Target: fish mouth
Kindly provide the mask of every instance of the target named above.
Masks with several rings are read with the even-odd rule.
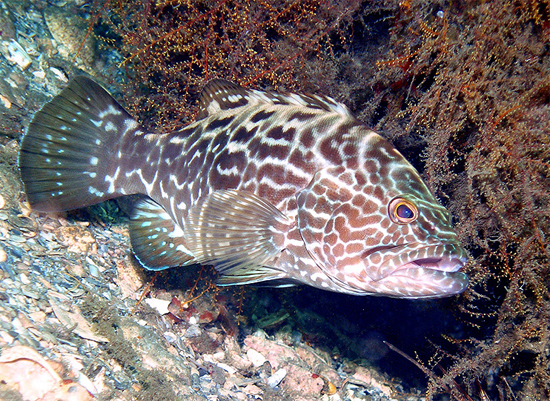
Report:
[[[364,253],[362,257],[367,260],[372,256],[376,254],[382,254],[387,251],[396,255],[386,261],[391,268],[383,270],[380,278],[396,273],[401,270],[416,268],[420,268],[448,272],[456,272],[463,268],[469,261],[466,251],[459,245],[452,243],[444,243],[428,246],[423,246],[418,243],[405,243],[407,244],[384,246],[376,247]]]
[[[447,297],[461,293],[468,287],[468,276],[459,270],[466,266],[469,260],[465,251],[459,244],[445,243],[429,246],[423,246],[417,243],[409,243],[377,250],[383,252],[388,250],[396,254],[385,265],[389,268],[378,270],[378,277],[372,277],[373,284],[377,287],[376,291],[387,296],[422,299]]]
[[[402,265],[391,275],[391,281],[396,280],[407,286],[411,298],[437,298],[450,296],[462,293],[468,286],[469,280],[467,275],[459,270],[463,268],[468,262],[468,258],[464,257],[433,257],[429,258],[417,259]]]
[[[398,270],[401,270],[411,268],[416,268],[420,267],[426,269],[442,271],[449,272],[456,272],[463,268],[468,262],[468,258],[464,257],[432,257],[430,258],[416,259],[399,267]]]

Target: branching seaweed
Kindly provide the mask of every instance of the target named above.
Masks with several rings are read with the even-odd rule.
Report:
[[[306,71],[327,63],[333,55],[333,47],[343,42],[341,27],[360,6],[360,1],[350,0],[339,2],[307,0],[283,1],[278,2],[217,0],[145,1],[106,0],[109,6],[96,5],[102,17],[97,29],[105,46],[115,45],[125,58],[119,67],[125,67],[133,82],[140,84],[140,95],[127,98],[131,110],[139,110],[139,115],[156,129],[165,131],[179,128],[191,119],[196,111],[192,106],[203,85],[210,80],[217,77],[248,85],[252,83],[266,87],[292,89],[302,84]]]
[[[492,399],[550,399],[550,326],[550,240],[550,13],[548,0],[506,0],[428,3],[418,0],[388,0],[379,2],[294,0],[277,2],[216,0],[146,1],[104,0],[96,7],[101,16],[95,27],[105,46],[115,46],[124,57],[122,64],[140,95],[126,98],[126,103],[153,127],[164,132],[181,127],[194,115],[194,98],[208,80],[218,77],[266,88],[320,92],[345,101],[359,117],[394,140],[407,156],[422,153],[422,158],[414,160],[432,189],[453,214],[461,240],[466,244],[476,262],[469,268],[470,290],[460,298],[458,308],[470,331],[435,347],[435,355],[424,365],[430,368],[428,394],[432,397],[445,392],[457,399],[474,399],[488,396]],[[369,43],[385,38],[378,51]],[[374,51],[384,55],[372,63]],[[376,35],[370,31],[385,28]]]
[[[424,175],[434,191],[447,205],[456,219],[461,239],[468,245],[476,263],[469,271],[473,287],[463,298],[461,306],[464,318],[473,328],[470,340],[466,342],[453,341],[455,354],[447,353],[440,362],[447,366],[443,374],[430,378],[429,395],[445,392],[456,381],[464,383],[470,395],[479,394],[480,382],[496,399],[521,399],[528,394],[535,399],[547,399],[550,395],[548,346],[550,333],[550,258],[550,163],[550,2],[493,1],[484,3],[468,2],[446,8],[420,2],[405,2],[397,6],[391,46],[395,57],[380,62],[379,78],[388,88],[387,103],[396,102],[401,105],[399,111],[390,110],[380,125],[396,119],[404,123],[394,137],[405,135],[424,140]],[[460,400],[463,395],[451,393]]]

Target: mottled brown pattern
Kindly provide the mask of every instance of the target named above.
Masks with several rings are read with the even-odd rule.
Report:
[[[450,295],[464,290],[468,279],[458,271],[467,258],[451,227],[449,213],[435,200],[414,169],[389,143],[354,119],[345,107],[327,98],[252,91],[216,79],[206,90],[201,100],[200,119],[183,130],[165,135],[148,135],[98,86],[84,78],[69,85],[73,91],[98,91],[104,103],[96,107],[97,118],[73,124],[72,119],[54,100],[45,109],[54,108],[61,117],[52,119],[39,111],[22,146],[23,176],[28,188],[42,188],[48,181],[53,187],[43,195],[62,201],[77,180],[83,181],[88,204],[126,193],[140,193],[148,196],[147,205],[141,204],[133,218],[133,242],[141,260],[147,268],[157,270],[182,264],[200,263],[213,264],[220,272],[223,285],[266,281],[302,283],[329,290],[353,294],[377,294],[399,297],[436,297]],[[401,198],[419,210],[414,219],[401,222],[392,209]],[[80,135],[100,149],[91,157],[76,139]],[[58,175],[48,173],[66,162],[76,173]],[[40,176],[40,183],[32,184],[33,174]],[[424,266],[421,259],[432,258],[429,266]],[[79,111],[84,106],[76,101],[74,108]],[[50,210],[58,206],[53,202],[47,205]],[[33,163],[32,153],[41,155]],[[35,164],[43,170],[34,173]],[[155,218],[162,219],[162,224],[155,224]],[[31,193],[30,200],[41,199]],[[58,153],[72,153],[72,158]]]

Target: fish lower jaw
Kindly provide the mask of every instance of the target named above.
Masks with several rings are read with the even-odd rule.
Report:
[[[466,290],[468,283],[468,279],[467,275],[459,271],[467,262],[468,259],[457,257],[441,257],[437,258],[426,258],[414,260],[404,264],[385,277],[375,280],[370,285],[374,288],[373,295],[380,295],[392,297],[417,299],[441,298],[459,294]]]
[[[397,271],[393,274],[377,281],[371,282],[371,295],[385,296],[398,298],[421,299],[439,298],[453,296],[461,293],[465,291],[468,285],[468,277],[463,272],[449,272],[419,267],[414,268],[409,268]]]

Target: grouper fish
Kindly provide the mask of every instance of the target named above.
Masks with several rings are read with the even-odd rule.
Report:
[[[56,212],[79,208],[124,195],[144,194],[135,205],[130,224],[130,239],[136,258],[146,269],[155,270],[198,264],[212,265],[218,271],[220,285],[250,284],[280,286],[303,284],[339,293],[409,298],[437,298],[461,293],[468,285],[468,276],[459,271],[469,259],[451,224],[451,215],[435,198],[412,165],[387,141],[355,118],[346,106],[326,96],[269,92],[249,89],[218,79],[207,84],[201,95],[197,120],[179,131],[163,134],[147,132],[98,84],[86,77],[76,77],[54,98],[35,114],[22,139],[18,162],[27,197],[33,211]]]

